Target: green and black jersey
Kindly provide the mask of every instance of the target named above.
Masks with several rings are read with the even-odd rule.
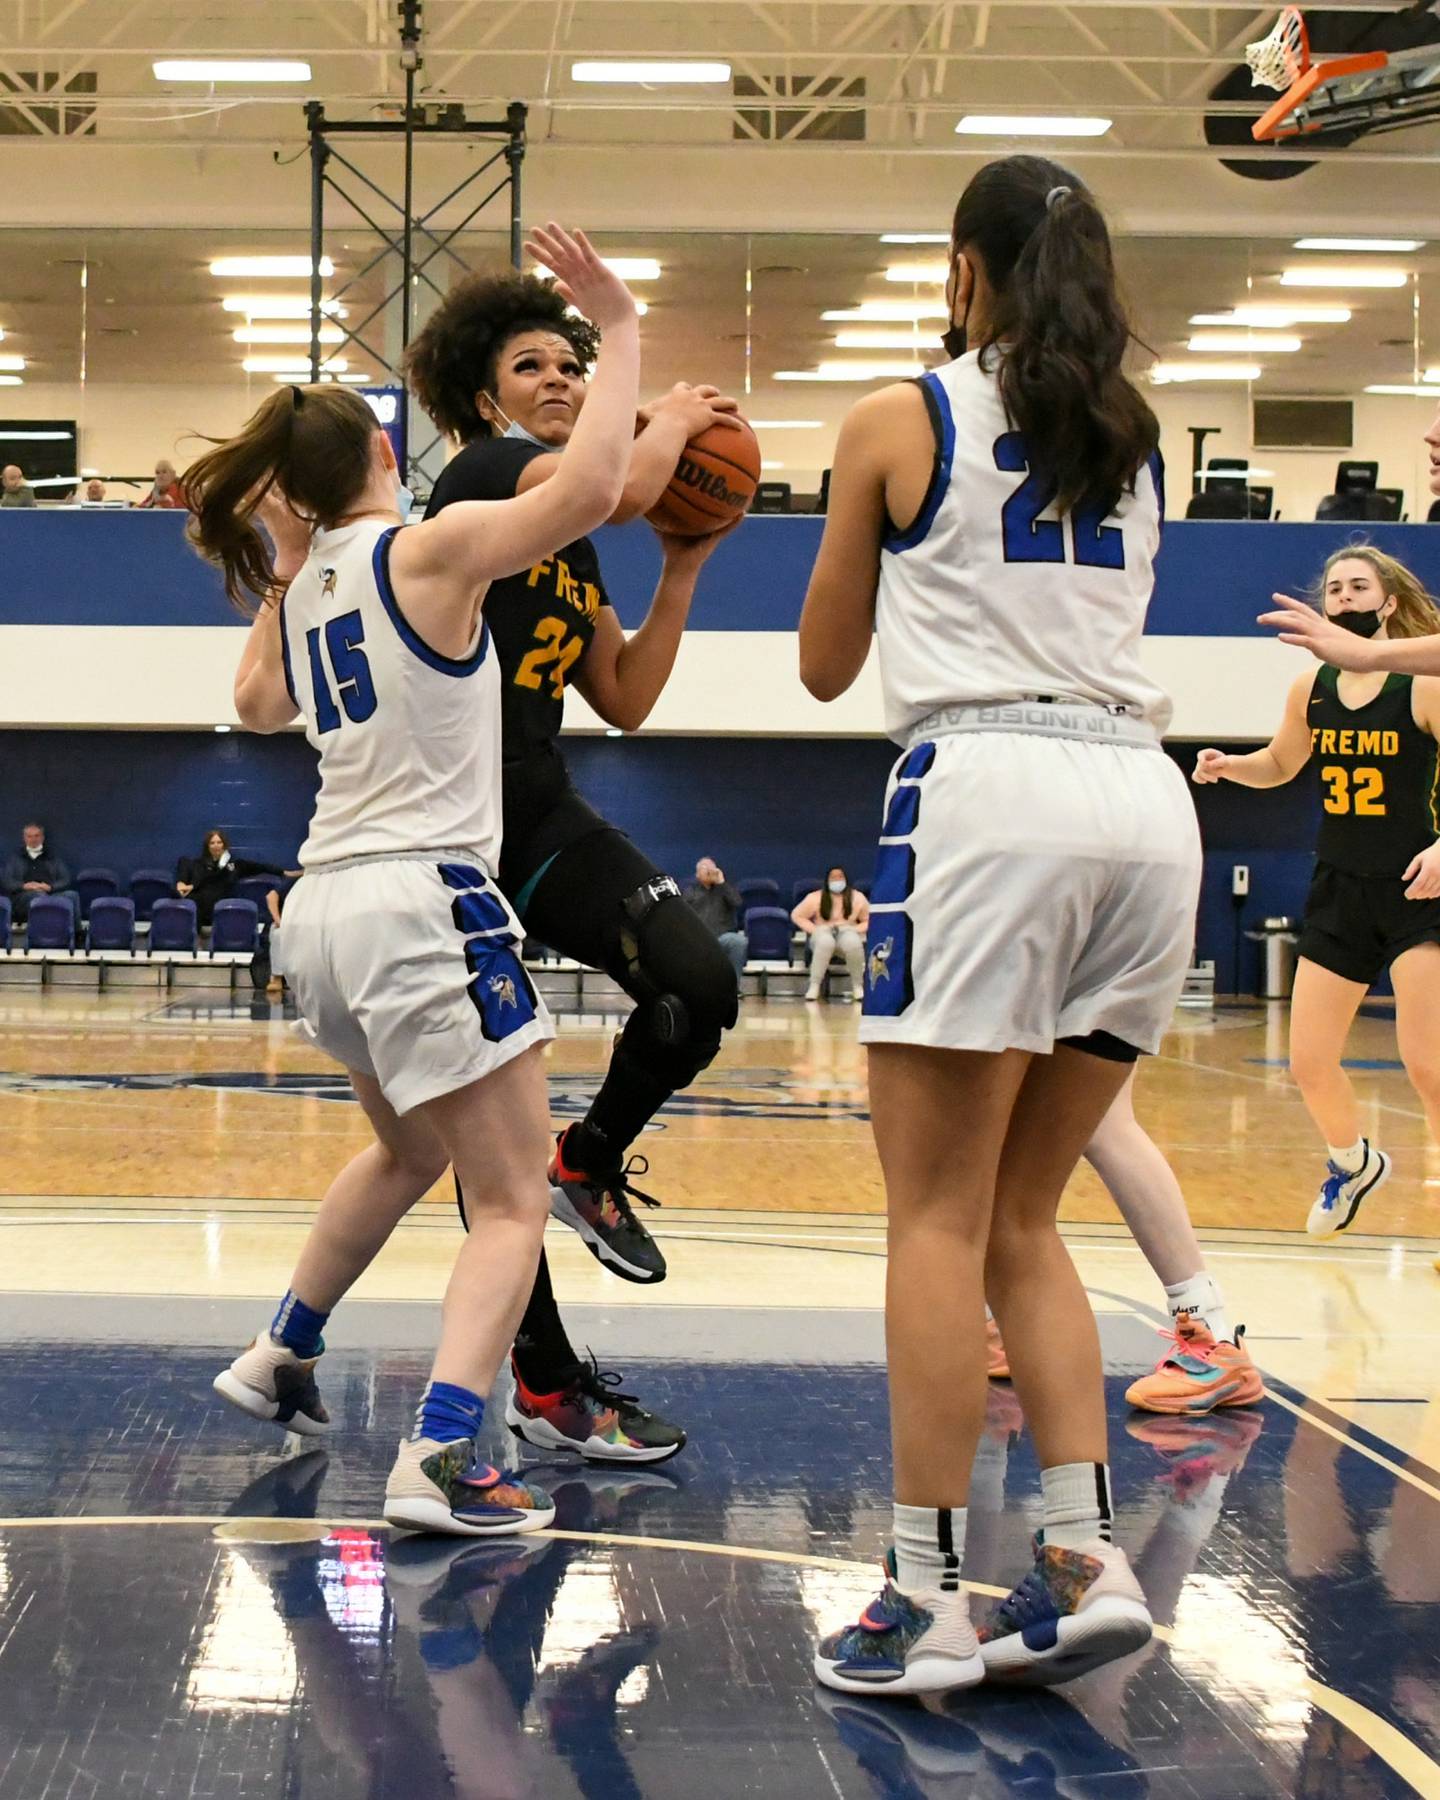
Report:
[[[1415,722],[1412,706],[1412,676],[1390,673],[1378,695],[1365,705],[1351,708],[1340,702],[1337,671],[1326,664],[1317,672],[1307,710],[1313,760],[1320,782],[1322,817],[1316,848],[1317,861],[1359,876],[1401,876],[1415,855],[1440,838],[1440,819],[1437,815],[1437,740]]]

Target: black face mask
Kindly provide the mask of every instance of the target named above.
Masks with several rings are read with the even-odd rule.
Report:
[[[1367,611],[1345,610],[1333,615],[1327,615],[1331,622],[1359,637],[1366,639],[1373,638],[1379,630],[1382,622],[1379,609]]]
[[[957,360],[966,354],[968,347],[968,320],[973,291],[967,300],[963,317],[958,323],[952,317],[946,331],[942,334],[941,343],[947,357],[951,360]]]

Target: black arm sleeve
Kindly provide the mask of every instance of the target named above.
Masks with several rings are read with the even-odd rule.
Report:
[[[541,446],[516,439],[480,439],[466,446],[446,466],[437,479],[426,513],[427,520],[454,501],[496,501],[514,498],[520,475],[526,466],[538,456],[557,454]]]

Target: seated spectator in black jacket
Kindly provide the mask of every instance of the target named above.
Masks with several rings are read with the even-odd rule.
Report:
[[[741,898],[737,889],[727,882],[723,872],[711,857],[702,857],[697,864],[695,881],[682,891],[685,901],[715,935],[739,976],[743,973],[748,954],[748,945],[745,933],[737,927],[737,916]]]
[[[7,858],[3,873],[3,887],[12,904],[13,919],[17,924],[25,922],[33,898],[43,894],[65,894],[71,891],[71,873],[65,863],[48,845],[44,826],[33,821],[24,825],[22,847]]]
[[[206,834],[199,857],[180,857],[176,871],[176,892],[182,898],[190,898],[196,903],[199,925],[210,925],[217,902],[233,897],[238,880],[261,875],[283,878],[300,875],[298,870],[286,870],[268,863],[234,856],[224,832],[215,829]]]

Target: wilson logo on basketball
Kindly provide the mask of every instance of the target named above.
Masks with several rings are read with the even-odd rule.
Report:
[[[678,464],[674,480],[714,500],[730,511],[743,511],[748,504],[750,495],[732,490],[721,473],[704,468],[683,454]]]

